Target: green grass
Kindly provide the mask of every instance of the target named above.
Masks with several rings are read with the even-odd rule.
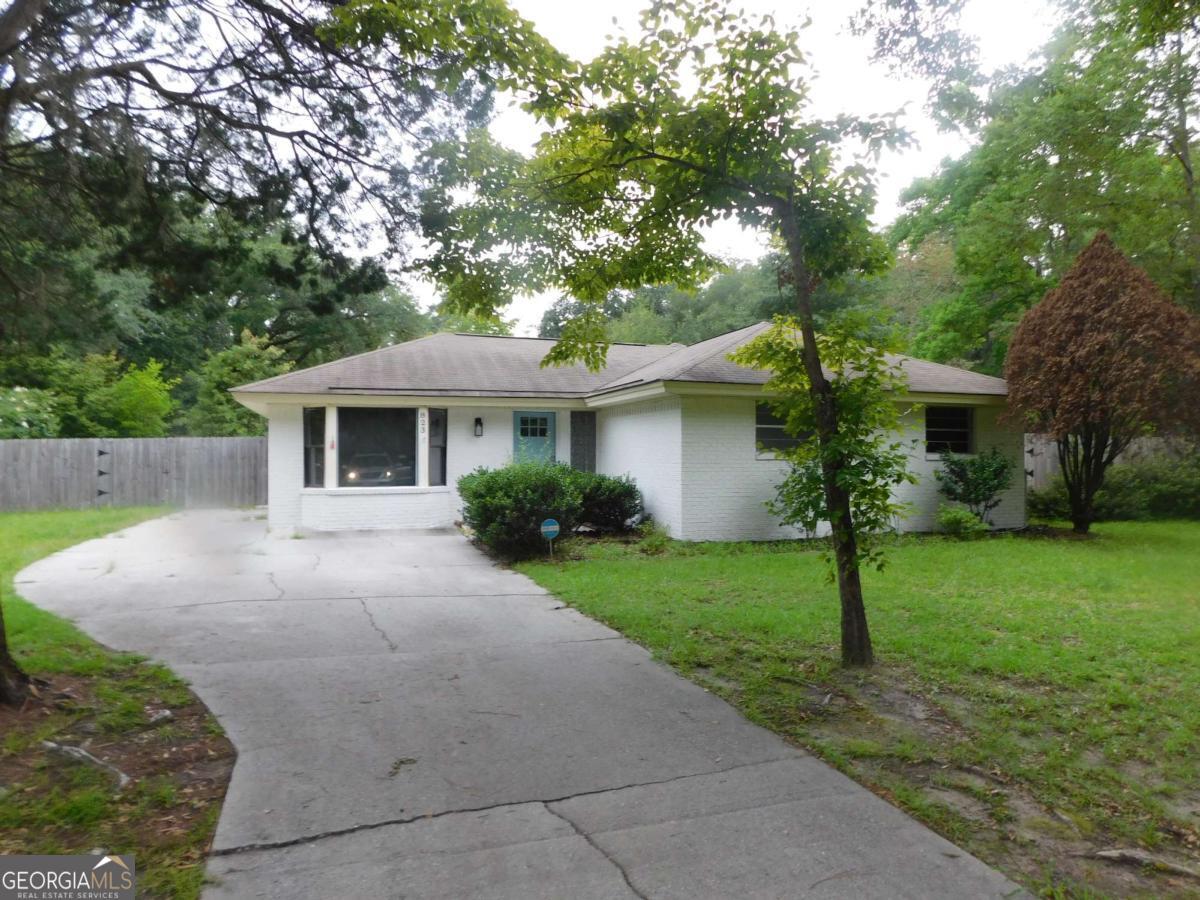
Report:
[[[135,749],[161,745],[164,760],[173,745],[188,737],[176,722],[148,727],[144,707],[149,704],[178,709],[194,702],[186,685],[164,667],[147,663],[135,654],[113,652],[91,640],[70,623],[41,610],[12,593],[12,578],[26,565],[53,552],[168,512],[160,508],[108,508],[104,509],[0,513],[0,581],[9,640],[14,656],[29,674],[43,678],[61,676],[86,679],[87,703],[42,711],[6,733],[0,743],[0,763],[22,766],[25,773],[14,785],[0,785],[0,852],[51,853],[88,852],[95,847],[136,854],[140,897],[198,898],[203,884],[203,860],[219,814],[220,802],[193,807],[169,775],[148,776],[115,795],[110,775],[91,767],[53,762],[40,751],[41,739],[77,741],[71,729],[85,718],[102,747],[123,743]],[[179,809],[194,808],[197,816],[188,828],[163,832],[159,823],[176,821]],[[198,729],[203,737],[222,734],[211,715]]]
[[[572,605],[616,628],[740,707],[749,717],[814,750],[952,837],[1000,864],[1013,849],[1003,844],[1029,831],[1067,831],[1071,840],[1131,843],[1197,857],[1197,819],[1183,809],[1200,797],[1200,522],[1101,524],[1090,541],[1009,534],[975,542],[909,537],[897,539],[884,572],[864,572],[864,591],[879,666],[866,673],[838,668],[838,602],[821,553],[800,544],[669,544],[661,555],[647,555],[634,543],[575,544],[575,561],[525,563],[519,568]],[[973,771],[994,772],[998,791],[975,787],[982,823],[930,798],[939,774]],[[1045,822],[1018,804],[1030,799],[1047,814]]]
[[[12,581],[16,573],[34,561],[63,549],[163,514],[168,510],[152,507],[82,509],[0,513],[0,602],[4,602],[4,615],[13,654],[31,673],[44,674],[96,675],[124,667],[129,661],[125,656],[114,654],[89,639],[70,623],[43,611],[14,595]]]

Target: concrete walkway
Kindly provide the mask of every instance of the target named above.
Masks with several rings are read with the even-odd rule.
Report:
[[[644,650],[568,608],[521,575],[494,566],[456,533],[355,533],[294,539],[268,536],[260,514],[226,511],[175,514],[56,554],[18,574],[18,590],[33,603],[70,618],[107,646],[151,655],[187,678],[225,727],[240,753],[217,833],[207,898],[570,898],[1001,897],[1018,891],[1009,881],[835,771],[748,722],[724,702],[652,661]]]

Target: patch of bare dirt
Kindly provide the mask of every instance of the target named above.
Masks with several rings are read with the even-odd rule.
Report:
[[[1082,889],[1104,896],[1200,896],[1200,879],[1185,874],[1200,868],[1200,854],[1192,830],[1180,830],[1166,846],[1139,849],[1103,833],[1095,815],[1079,821],[1066,812],[1044,805],[1019,778],[1000,769],[950,762],[963,757],[952,750],[971,741],[969,699],[947,691],[926,693],[903,673],[880,666],[871,673],[844,678],[828,693],[843,696],[843,708],[853,708],[855,715],[805,716],[803,731],[823,745],[848,748],[853,775],[887,799],[905,805],[895,786],[903,784],[946,814],[925,814],[926,821],[966,848],[1033,889],[1069,886],[1069,896]],[[1166,801],[1177,814],[1200,809],[1200,791],[1185,791]],[[854,742],[867,740],[884,748],[878,753],[854,752]],[[927,756],[902,748],[927,747]],[[1110,852],[1122,846],[1134,851],[1130,854]],[[1138,865],[1138,854],[1152,862]],[[814,685],[814,696],[826,690]]]
[[[81,853],[119,839],[140,856],[159,850],[193,863],[203,859],[231,774],[236,752],[206,708],[191,692],[174,686],[162,696],[188,700],[169,705],[141,681],[128,693],[144,703],[141,714],[114,719],[112,704],[96,697],[96,679],[58,675],[40,685],[20,709],[0,708],[0,734],[6,739],[0,754],[0,797],[21,813],[18,826],[0,833],[0,853],[29,853],[31,847],[53,846]],[[111,785],[111,809],[102,820],[79,826],[34,812],[45,800],[78,787],[77,767],[91,768]],[[107,685],[120,687],[124,676],[103,676]]]

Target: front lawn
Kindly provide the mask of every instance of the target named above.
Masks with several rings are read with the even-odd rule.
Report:
[[[139,897],[197,898],[203,881],[203,865],[232,767],[234,751],[207,710],[175,675],[132,654],[115,653],[91,640],[70,623],[45,612],[12,593],[12,578],[22,567],[52,552],[167,512],[157,508],[105,508],[88,510],[0,513],[0,590],[12,651],[26,672],[38,679],[34,695],[20,711],[0,707],[0,854],[89,853],[96,849],[135,855]],[[74,761],[42,742],[80,748],[131,777],[123,789],[110,770]]]
[[[928,536],[900,538],[890,550],[885,572],[864,572],[865,595],[879,664],[867,673],[838,668],[838,601],[820,552],[802,544],[678,544],[655,556],[636,543],[576,542],[566,561],[527,563],[519,568],[567,602],[648,647],[655,655],[742,709],[746,715],[823,757],[1035,891],[1056,895],[1200,893],[1200,877],[1093,857],[1097,851],[1130,850],[1200,873],[1200,522],[1101,524],[1089,541],[1054,533],[998,536],[969,543]]]

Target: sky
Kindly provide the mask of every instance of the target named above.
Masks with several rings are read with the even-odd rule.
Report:
[[[797,24],[811,18],[802,41],[813,71],[811,110],[819,118],[848,113],[862,116],[904,110],[899,123],[914,135],[915,145],[883,155],[877,167],[878,204],[874,220],[880,226],[890,223],[900,211],[899,194],[916,178],[933,173],[942,159],[961,155],[970,145],[962,135],[941,133],[923,109],[929,86],[921,80],[898,76],[885,65],[870,62],[871,39],[850,34],[848,18],[861,4],[856,0],[816,0],[811,4],[764,0],[743,0],[741,5],[748,14],[772,13],[780,24]],[[646,0],[607,0],[601,3],[575,0],[510,0],[513,6],[561,50],[582,61],[596,56],[616,27],[636,35],[639,14]],[[1045,0],[970,0],[964,12],[963,28],[977,38],[984,71],[1025,62],[1050,38],[1056,20]],[[765,247],[764,238],[727,221],[709,232],[707,249],[728,260],[748,261],[760,257]],[[538,126],[526,113],[502,98],[491,130],[497,138],[514,149],[529,150],[538,136]],[[519,298],[503,315],[516,321],[515,334],[535,335],[543,312],[557,298],[553,293]],[[413,285],[414,291],[424,303],[434,300],[433,289],[426,285]]]

